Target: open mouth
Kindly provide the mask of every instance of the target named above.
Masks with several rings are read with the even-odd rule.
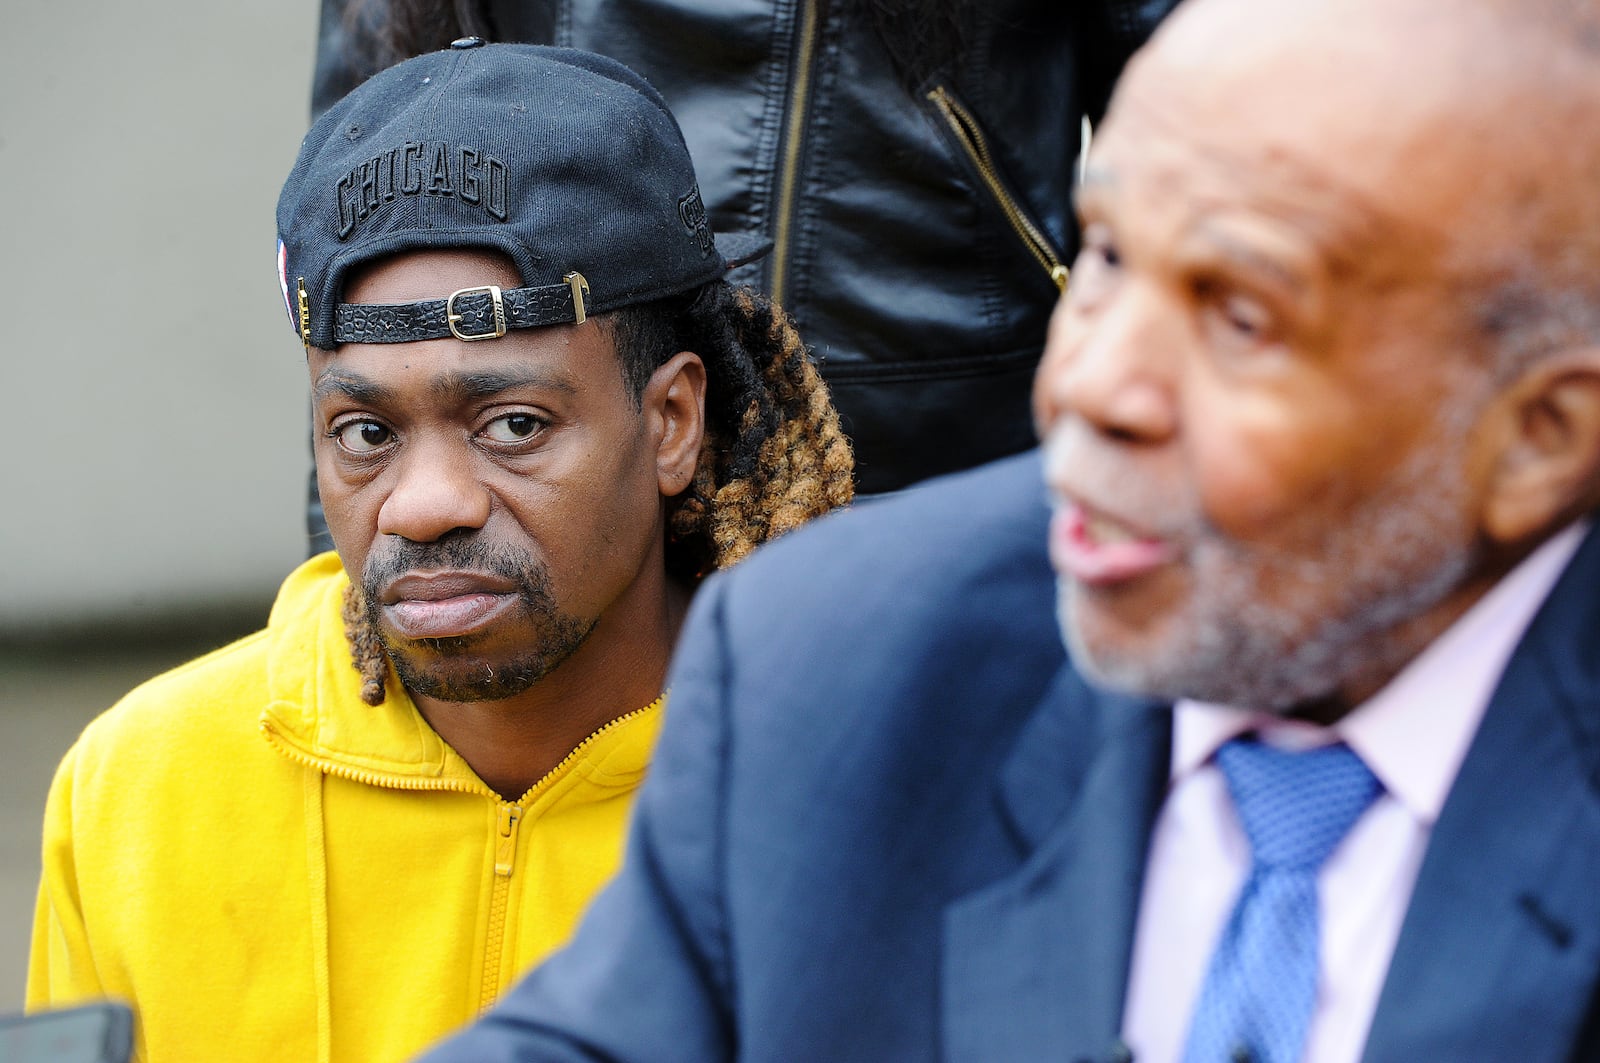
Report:
[[[1060,501],[1052,517],[1050,536],[1050,557],[1057,572],[1091,586],[1109,586],[1136,579],[1168,564],[1177,554],[1175,547],[1168,541],[1143,532],[1114,518],[1071,501]]]

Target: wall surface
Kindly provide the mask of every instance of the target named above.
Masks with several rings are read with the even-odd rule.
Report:
[[[303,352],[286,322],[276,279],[274,206],[306,125],[317,10],[316,0],[245,4],[174,0],[140,6],[99,0],[58,0],[48,4],[8,3],[0,39],[0,576],[0,1013],[20,1007],[46,786],[57,760],[85,722],[137,682],[246,627],[260,625],[280,578],[304,555],[303,494],[307,461]]]
[[[0,282],[5,313],[0,335],[0,645],[59,628],[160,623],[189,611],[267,602],[280,577],[303,555],[302,508],[306,465],[303,353],[286,323],[275,273],[274,201],[305,130],[316,25],[316,2],[225,4],[186,0],[140,5],[97,0],[8,5],[0,50]]]

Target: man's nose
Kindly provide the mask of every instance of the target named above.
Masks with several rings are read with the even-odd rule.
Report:
[[[462,446],[451,446],[443,441],[413,441],[396,463],[396,480],[379,511],[378,533],[396,535],[418,542],[432,542],[457,529],[479,529],[487,522],[491,506],[490,492],[474,472],[471,457]]]
[[[1080,417],[1103,434],[1131,442],[1158,442],[1171,436],[1178,428],[1179,351],[1183,342],[1172,309],[1165,306],[1159,294],[1129,282],[1088,310],[1074,306],[1069,288],[1053,314],[1046,347],[1034,382],[1034,412],[1041,436],[1062,416]]]

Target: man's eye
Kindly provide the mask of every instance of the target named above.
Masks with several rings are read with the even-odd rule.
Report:
[[[1107,225],[1096,223],[1086,226],[1083,231],[1079,260],[1078,264],[1110,268],[1115,268],[1120,265],[1120,256]]]
[[[1108,240],[1097,240],[1087,245],[1087,250],[1092,260],[1105,268],[1114,269],[1120,266],[1120,255],[1117,247]]]
[[[543,419],[529,413],[514,413],[498,417],[488,423],[483,430],[484,435],[494,441],[504,443],[514,443],[526,440],[534,435],[547,424]]]
[[[1220,311],[1229,328],[1242,337],[1253,339],[1264,338],[1271,328],[1272,322],[1270,313],[1263,305],[1250,298],[1234,295],[1226,298],[1221,302]]]
[[[1074,303],[1083,307],[1091,306],[1115,275],[1121,264],[1119,252],[1106,225],[1097,223],[1085,226],[1079,253],[1071,269],[1067,293]]]
[[[368,421],[352,421],[336,428],[332,433],[338,444],[348,451],[358,454],[366,454],[380,449],[392,441],[393,433],[386,427],[376,422]]]

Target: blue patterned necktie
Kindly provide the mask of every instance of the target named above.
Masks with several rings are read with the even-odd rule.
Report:
[[[1249,739],[1235,739],[1218,750],[1217,757],[1254,855],[1251,869],[1210,962],[1197,1002],[1184,1057],[1186,1063],[1295,1063],[1300,1059],[1315,998],[1319,966],[1318,870],[1382,787],[1356,754],[1342,744],[1300,752],[1278,750]]]

